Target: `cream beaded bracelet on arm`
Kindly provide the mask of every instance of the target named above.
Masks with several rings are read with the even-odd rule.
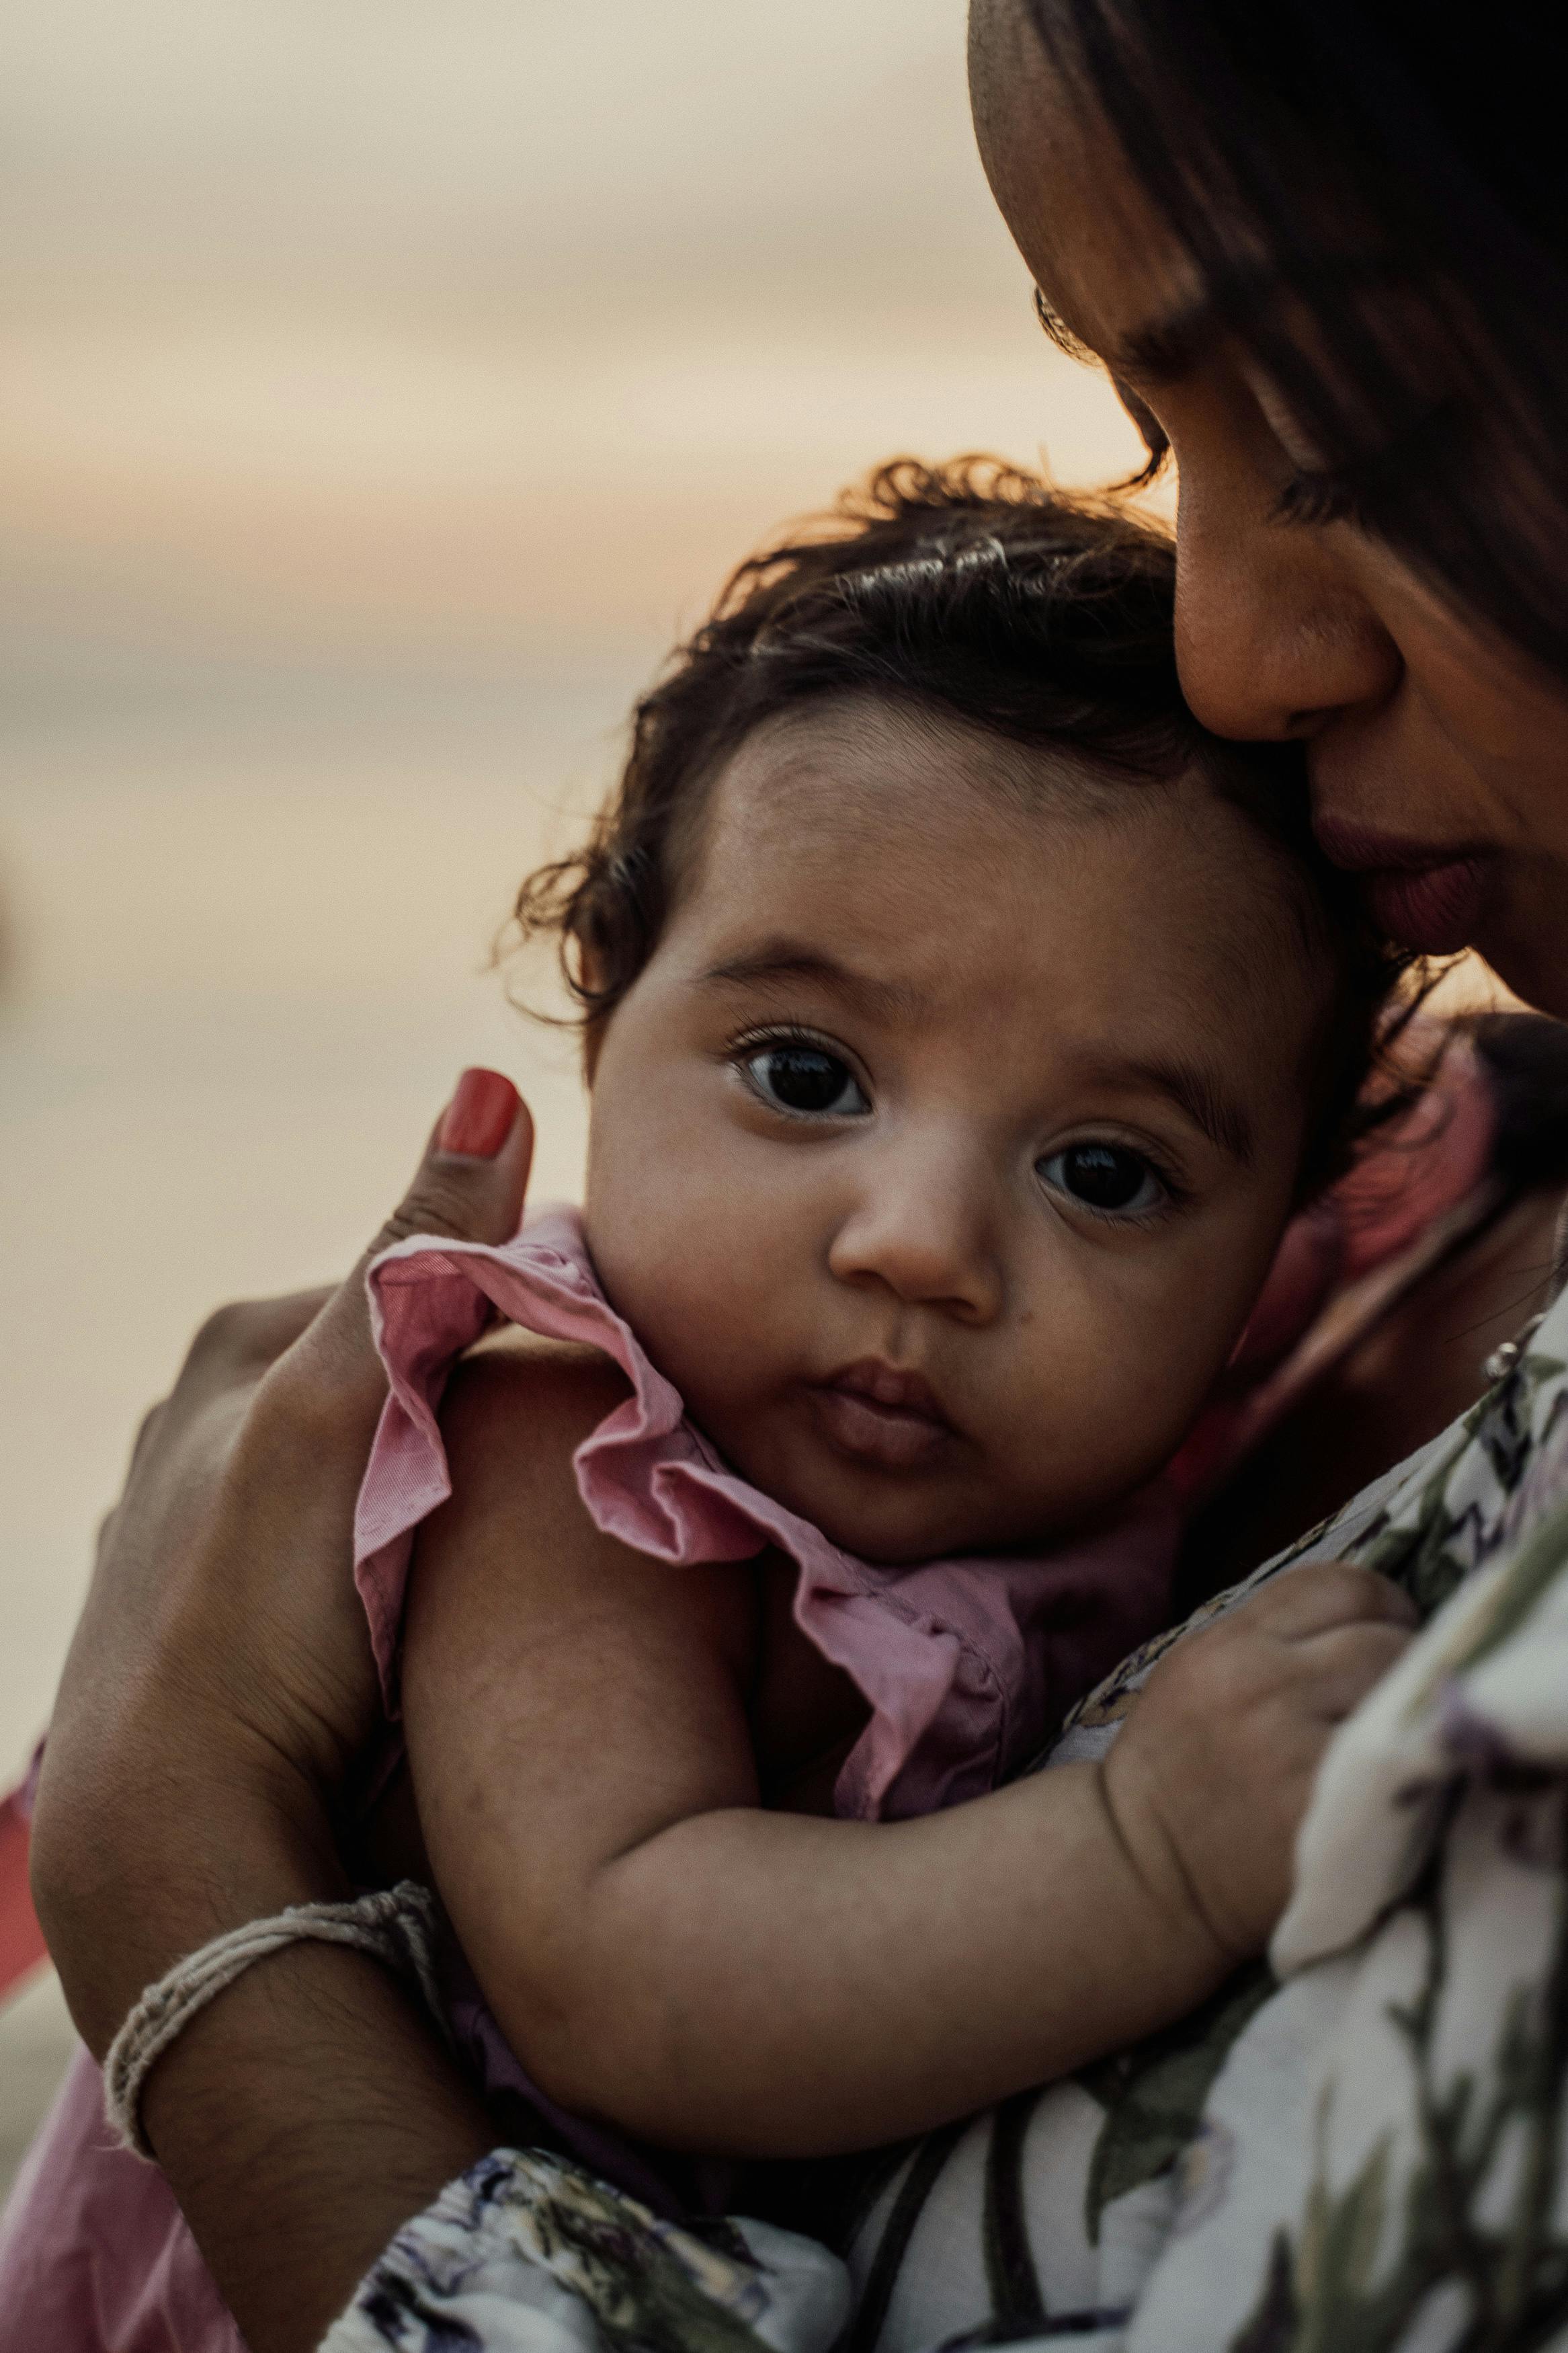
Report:
[[[376,1957],[415,1982],[437,2024],[447,2031],[433,1966],[437,1909],[430,1889],[409,1880],[353,1901],[301,1905],[221,1935],[184,1958],[142,1993],[116,2035],[104,2060],[105,2114],[121,2144],[149,2160],[155,2156],[142,2131],[140,2111],[143,2086],[152,2068],[195,2015],[256,1962],[298,1941],[315,1940],[349,1947]]]

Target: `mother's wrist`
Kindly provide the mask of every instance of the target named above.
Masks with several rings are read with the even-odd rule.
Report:
[[[46,1754],[33,1831],[34,1890],[39,1914],[78,2030],[99,2058],[145,1987],[215,1936],[295,1905],[338,1898],[347,1890],[325,1810],[303,1778],[280,1770],[275,1757],[201,1741],[188,1733],[129,1776],[72,1743]]]

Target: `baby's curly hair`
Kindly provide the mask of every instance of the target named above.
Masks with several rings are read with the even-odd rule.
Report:
[[[1404,982],[1412,959],[1373,934],[1349,881],[1329,865],[1311,837],[1300,747],[1232,744],[1205,731],[1183,701],[1173,652],[1174,552],[1169,534],[1113,499],[1068,496],[1038,476],[983,455],[934,465],[899,457],[733,571],[703,626],[674,652],[632,714],[630,749],[618,782],[579,850],[529,875],[514,907],[520,941],[553,935],[591,1068],[598,1036],[652,955],[694,852],[710,787],[726,761],[757,725],[815,700],[868,692],[949,715],[1025,745],[1069,754],[1129,787],[1173,781],[1198,764],[1225,799],[1240,807],[1308,881],[1340,984],[1318,1079],[1302,1197],[1340,1173],[1358,1133],[1400,1108],[1409,1090],[1390,1081],[1374,1114],[1357,1108],[1368,1074],[1415,1002]]]

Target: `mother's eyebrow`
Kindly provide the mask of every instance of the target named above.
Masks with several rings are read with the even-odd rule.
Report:
[[[1149,1086],[1173,1102],[1217,1147],[1246,1166],[1251,1166],[1256,1153],[1253,1124],[1246,1112],[1210,1070],[1179,1056],[1157,1056],[1104,1065],[1104,1075]]]
[[[876,1018],[918,1018],[929,1010],[930,999],[908,984],[878,979],[852,969],[830,955],[805,944],[782,938],[714,964],[695,976],[695,985],[760,988],[782,982],[807,983],[824,989]]]
[[[1210,286],[1202,295],[1162,318],[1150,320],[1129,331],[1113,347],[1098,354],[1109,374],[1135,385],[1175,384],[1189,375],[1217,337],[1255,319],[1274,289],[1261,272],[1237,272],[1225,282]]]
[[[1290,297],[1291,289],[1276,266],[1264,261],[1244,261],[1211,269],[1202,292],[1165,315],[1137,325],[1114,345],[1097,353],[1109,373],[1136,384],[1175,383],[1190,373],[1219,338],[1233,332],[1247,335]],[[1351,250],[1328,257],[1321,273],[1320,300],[1331,290],[1343,298],[1410,283],[1410,270],[1393,255],[1376,250]]]
[[[1116,341],[1089,345],[1056,310],[1037,284],[1033,290],[1037,318],[1049,340],[1070,357],[1104,369],[1113,379],[1154,384],[1177,381],[1190,371],[1219,325],[1235,322],[1239,313],[1255,311],[1262,297],[1264,280],[1256,271],[1244,282],[1238,272],[1235,281],[1223,288],[1213,287],[1165,315],[1133,327]]]

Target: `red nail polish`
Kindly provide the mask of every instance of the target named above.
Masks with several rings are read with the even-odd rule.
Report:
[[[505,1075],[480,1067],[464,1071],[441,1124],[437,1142],[442,1151],[484,1159],[494,1158],[505,1142],[515,1119],[519,1100],[515,1087]]]

